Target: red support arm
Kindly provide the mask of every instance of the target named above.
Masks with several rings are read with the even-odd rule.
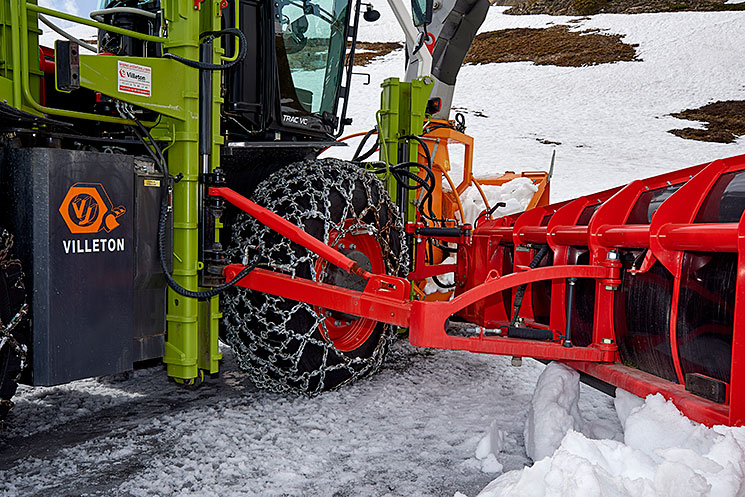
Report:
[[[218,188],[212,187],[208,189],[210,195],[221,197],[250,215],[266,226],[296,243],[319,255],[324,259],[346,271],[360,276],[365,279],[369,279],[373,275],[360,267],[357,263],[326,244],[310,235],[297,226],[273,212],[258,205],[229,188]]]
[[[359,292],[327,284],[301,278],[297,278],[267,270],[256,268],[238,282],[238,286],[306,303],[326,309],[342,312],[404,327],[408,326],[410,319],[410,284],[406,279],[384,275],[372,275],[363,292]],[[227,280],[233,279],[245,266],[239,265],[229,265],[223,270]]]

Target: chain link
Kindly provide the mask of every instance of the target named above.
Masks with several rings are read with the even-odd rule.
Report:
[[[238,288],[225,294],[223,302],[225,340],[233,347],[239,364],[259,387],[279,392],[292,391],[315,394],[353,381],[376,372],[395,337],[395,332],[389,325],[377,324],[383,331],[370,335],[378,340],[374,348],[363,351],[342,352],[336,349],[329,338],[324,313],[305,303],[290,301],[271,295]],[[366,232],[375,238],[380,245],[387,274],[405,274],[408,263],[402,220],[380,181],[372,174],[353,164],[331,159],[292,164],[274,173],[257,187],[252,200],[282,216],[325,242],[335,246],[348,234]],[[316,264],[318,256],[272,231],[247,215],[239,216],[233,228],[233,245],[227,252],[232,261],[244,258],[246,246],[263,246],[263,265],[296,276],[323,282],[330,264]]]
[[[20,368],[17,375],[12,381],[18,381],[27,364],[28,350],[27,346],[19,341],[13,334],[14,329],[21,323],[28,312],[29,307],[25,300],[22,305],[11,319],[7,323],[3,323],[0,319],[0,350],[7,346],[11,347],[20,360]],[[0,234],[0,266],[0,270],[8,277],[8,269],[12,266],[16,266],[20,269],[20,261],[10,257],[10,250],[13,245],[13,236],[4,228]],[[19,269],[15,275],[15,281],[8,281],[8,286],[21,291],[25,297],[25,287],[23,281],[23,272]]]

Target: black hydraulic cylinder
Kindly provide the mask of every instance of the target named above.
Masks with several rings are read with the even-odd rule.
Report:
[[[571,340],[572,312],[574,305],[576,278],[568,278],[567,283],[567,298],[566,323],[565,340],[564,338],[563,346],[568,348],[573,346]]]
[[[212,129],[212,70],[200,69],[200,86],[199,90],[200,98],[199,129],[199,151],[200,157],[211,155],[212,143],[211,133]],[[203,42],[200,46],[200,61],[209,64],[212,60],[212,41],[208,39]],[[209,173],[209,169],[205,172],[203,164],[202,174]]]
[[[205,69],[200,69],[200,90],[199,138],[200,176],[200,184],[199,188],[200,198],[199,223],[200,229],[200,261],[205,265],[200,273],[200,285],[206,287],[214,287],[223,283],[222,270],[224,263],[224,251],[222,245],[215,240],[216,222],[222,214],[223,208],[223,203],[222,199],[208,195],[208,186],[218,186],[222,179],[218,171],[211,173],[212,132],[213,110],[213,71]],[[212,64],[212,38],[207,38],[200,46],[200,62]]]
[[[534,328],[509,326],[506,333],[508,337],[513,338],[529,339],[533,340],[548,341],[553,340],[554,333],[550,330],[538,329]]]
[[[465,231],[459,228],[455,227],[428,227],[424,228],[419,228],[415,231],[418,235],[432,237],[459,237],[465,233]]]

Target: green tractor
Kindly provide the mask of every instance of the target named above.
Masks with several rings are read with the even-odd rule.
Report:
[[[238,362],[256,384],[274,390],[316,394],[376,372],[396,335],[397,327],[366,317],[237,287],[235,283],[257,265],[287,275],[357,291],[365,289],[365,273],[405,276],[411,269],[412,237],[404,232],[404,222],[417,216],[411,206],[422,181],[416,171],[418,148],[400,137],[421,133],[426,106],[447,116],[452,89],[452,66],[459,67],[489,3],[485,0],[468,4],[467,16],[451,6],[460,22],[445,40],[447,76],[416,80],[430,71],[432,46],[424,47],[433,3],[413,2],[413,24],[401,3],[391,2],[407,34],[409,82],[390,81],[386,87],[379,125],[384,161],[372,165],[317,157],[324,149],[343,145],[337,140],[351,120],[346,116],[352,78],[356,38],[361,18],[374,22],[380,14],[361,0],[281,0],[274,2],[247,0],[102,0],[89,20],[39,6],[35,0],[5,0],[0,7],[0,124],[3,244],[0,293],[2,418],[7,414],[18,381],[34,385],[54,385],[85,377],[123,372],[145,362],[163,359],[171,379],[192,386],[219,372],[219,338],[234,348]],[[347,272],[212,194],[209,189],[226,187],[247,197],[353,261],[359,272]],[[98,29],[96,40],[80,40],[57,25],[61,19]],[[61,34],[53,49],[39,45],[40,23]],[[222,272],[229,262],[246,264],[244,272],[226,282]],[[433,86],[442,85],[444,100],[429,96]],[[413,162],[397,171],[391,164]]]

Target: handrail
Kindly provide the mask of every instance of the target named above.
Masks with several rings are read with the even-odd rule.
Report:
[[[234,2],[235,7],[234,12],[234,26],[236,29],[240,29],[240,4],[239,0]],[[232,62],[236,60],[240,52],[239,46],[236,42],[234,49],[234,53],[231,57],[221,56],[221,61],[228,63]]]
[[[15,0],[11,0],[10,4],[11,10],[11,18],[20,18],[20,27],[21,33],[17,33],[15,27],[11,26],[14,39],[20,38],[20,62],[18,59],[18,50],[13,47],[14,67],[21,67],[20,82],[23,96],[28,104],[37,111],[44,114],[48,114],[71,118],[130,125],[134,125],[135,121],[115,117],[46,107],[36,101],[30,91],[28,56],[29,51],[28,42],[28,36],[20,36],[28,31],[28,9],[57,17],[59,13],[46,8],[28,5],[26,0],[17,0],[21,11],[19,17],[18,6]],[[76,19],[83,19],[76,16],[69,16]]]
[[[68,21],[86,25],[92,27],[111,32],[124,35],[145,41],[158,42],[165,42],[169,39],[163,37],[143,34],[138,32],[114,26],[104,23],[53,10],[48,8],[32,4],[28,4],[26,0],[20,0],[26,9]]]

